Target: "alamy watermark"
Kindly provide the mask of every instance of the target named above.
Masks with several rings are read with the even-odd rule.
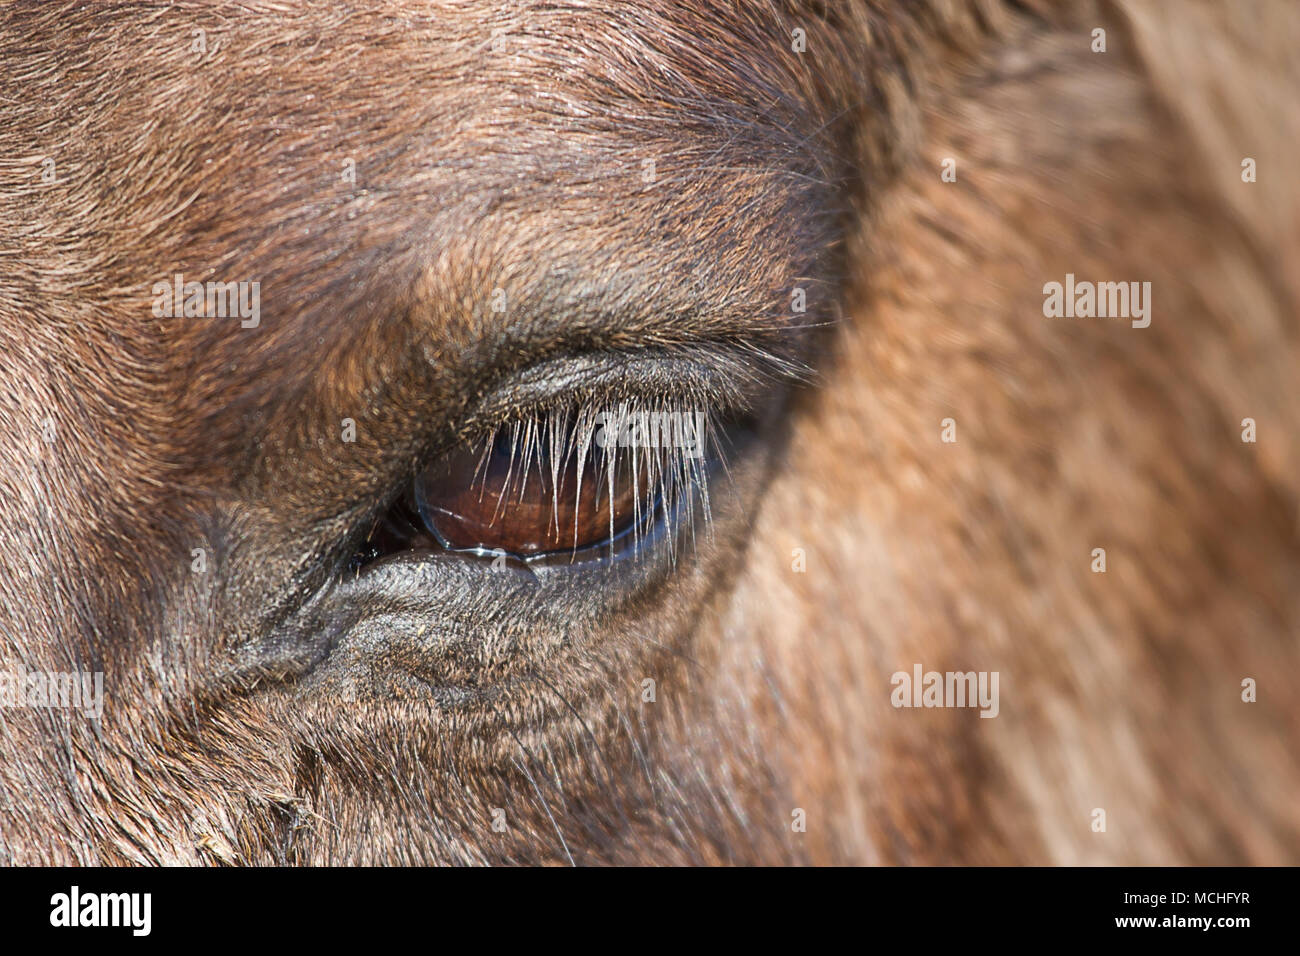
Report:
[[[0,671],[0,707],[42,709],[56,708],[81,710],[85,716],[95,719],[102,717],[104,700],[103,687],[104,672],[55,672],[18,670],[20,671]]]
[[[615,411],[605,411],[595,415],[596,431],[593,439],[599,448],[629,447],[644,448],[680,448],[687,458],[701,458],[704,453],[705,414],[700,411],[631,411],[625,407]]]
[[[1064,283],[1052,281],[1043,286],[1044,301],[1043,314],[1049,318],[1092,318],[1129,318],[1133,328],[1147,328],[1151,321],[1151,282],[1106,282],[1076,281],[1073,273],[1067,273]]]
[[[980,718],[994,718],[999,714],[999,672],[951,672],[923,671],[922,665],[915,663],[912,673],[897,671],[891,677],[891,703],[895,708],[914,707],[980,707]]]
[[[151,290],[154,297],[151,313],[156,317],[241,318],[241,328],[257,328],[260,323],[260,281],[218,282],[185,281],[182,273],[176,273],[171,280],[155,283]]]
[[[51,911],[49,921],[51,926],[60,928],[95,927],[123,927],[132,929],[132,935],[139,937],[150,935],[152,894],[148,892],[117,893],[99,892],[83,892],[74,884],[67,893],[57,893],[50,897]]]

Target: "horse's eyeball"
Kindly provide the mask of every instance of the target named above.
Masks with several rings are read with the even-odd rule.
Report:
[[[654,509],[652,469],[647,452],[601,445],[572,428],[545,420],[501,428],[484,446],[456,451],[415,477],[413,503],[425,526],[445,548],[462,551],[504,552],[523,557],[562,551],[576,551],[612,542],[629,531]]]

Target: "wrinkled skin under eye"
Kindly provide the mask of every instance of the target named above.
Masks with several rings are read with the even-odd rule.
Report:
[[[481,554],[507,554],[523,559],[564,553],[575,555],[639,537],[656,517],[667,519],[684,500],[688,505],[699,495],[707,512],[706,468],[701,452],[704,439],[702,419],[673,414],[665,418],[624,417],[621,426],[607,428],[581,418],[571,422],[564,414],[504,425],[480,445],[461,445],[418,472],[403,496],[377,523],[352,564],[353,569],[399,551],[440,549]]]

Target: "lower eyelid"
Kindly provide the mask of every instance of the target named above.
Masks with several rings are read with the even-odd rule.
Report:
[[[333,701],[340,692],[387,695],[366,685],[415,666],[423,686],[445,689],[462,685],[493,693],[513,679],[531,680],[538,669],[572,646],[602,647],[614,632],[636,629],[645,616],[703,602],[729,563],[719,559],[735,554],[753,525],[750,506],[760,492],[777,444],[753,443],[755,436],[744,424],[733,425],[737,453],[724,471],[715,458],[708,477],[712,517],[703,522],[700,508],[669,523],[656,515],[634,547],[598,547],[574,554],[542,555],[523,561],[507,556],[456,553],[440,548],[391,554],[354,573],[334,575],[259,648],[254,666],[260,674],[270,656],[286,653],[303,697]],[[552,635],[552,643],[533,644],[534,635]],[[440,707],[457,706],[453,695],[437,702]]]

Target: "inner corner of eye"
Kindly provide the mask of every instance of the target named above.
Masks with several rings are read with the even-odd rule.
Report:
[[[488,555],[510,554],[521,559],[609,547],[611,551],[627,538],[635,545],[653,525],[697,492],[706,495],[707,414],[695,410],[659,408],[649,412],[622,405],[614,408],[561,410],[504,422],[474,440],[465,442],[419,469],[402,499],[376,526],[385,540],[363,548],[361,562],[381,556],[405,535],[411,546]]]

